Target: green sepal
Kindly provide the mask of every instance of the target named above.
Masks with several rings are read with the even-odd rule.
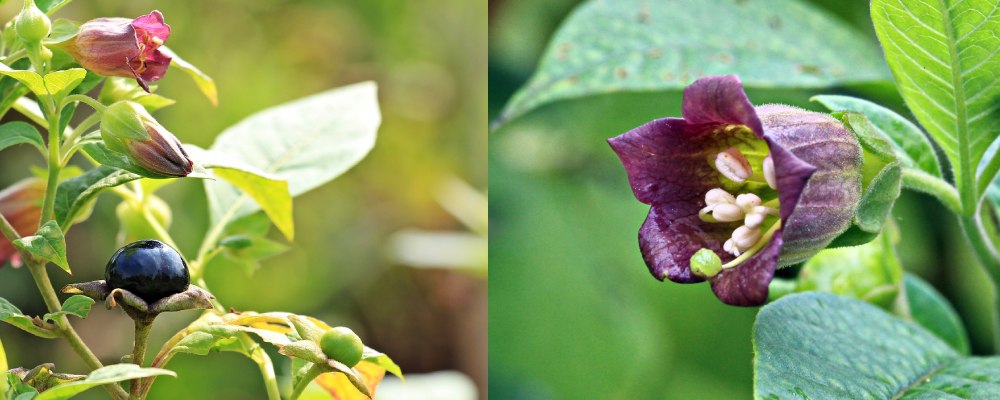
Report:
[[[864,152],[864,163],[862,171],[862,194],[850,227],[833,241],[829,247],[857,246],[874,239],[882,230],[890,216],[891,208],[900,194],[902,185],[902,175],[901,164],[891,143],[863,114],[852,112],[837,112],[832,114],[846,124],[858,140]]]

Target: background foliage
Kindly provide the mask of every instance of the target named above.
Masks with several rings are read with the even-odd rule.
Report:
[[[280,310],[313,315],[333,324],[352,326],[366,342],[387,352],[409,373],[458,369],[486,388],[486,282],[477,276],[438,269],[410,269],[389,254],[394,233],[405,228],[464,232],[465,226],[442,206],[442,186],[456,177],[483,191],[486,185],[485,72],[482,29],[487,17],[485,6],[459,0],[420,2],[337,0],[247,2],[234,0],[211,1],[77,1],[64,8],[57,16],[82,20],[106,16],[134,17],[159,8],[174,31],[167,45],[214,78],[219,88],[219,108],[213,108],[187,77],[174,70],[159,82],[159,93],[179,101],[156,115],[158,120],[185,142],[207,148],[222,129],[261,109],[338,86],[366,80],[377,80],[383,121],[374,151],[347,175],[295,199],[296,239],[290,252],[267,261],[251,276],[239,265],[213,264],[206,277],[214,293],[235,309]],[[158,379],[150,398],[258,398],[263,392],[256,366],[238,354],[219,353],[203,359],[182,354],[169,365],[180,377]],[[102,278],[105,263],[115,249],[114,196],[103,196],[90,220],[75,227],[67,247],[74,264],[74,276],[51,270],[54,286]],[[193,255],[208,225],[208,210],[200,181],[188,179],[158,191],[174,209],[173,235],[184,253]],[[88,319],[74,324],[102,360],[115,360],[131,348],[132,323],[119,312],[96,308]],[[0,328],[9,360],[28,367],[54,360],[63,371],[81,371],[85,368],[69,348],[26,335],[7,325]],[[0,268],[0,293],[28,314],[42,314],[45,310],[25,269]],[[22,164],[40,161],[28,148],[7,149],[0,161],[0,188],[28,176]],[[153,328],[150,345],[155,348],[198,314],[163,315]],[[8,1],[0,9],[4,21],[16,14],[21,2]],[[279,375],[288,372],[287,359],[272,353]],[[86,392],[79,398],[102,398],[103,392]],[[284,241],[276,231],[271,239]]]
[[[748,398],[753,390],[751,332],[756,310],[726,307],[716,300],[706,285],[681,285],[659,282],[649,276],[638,251],[635,234],[648,209],[632,198],[623,170],[604,140],[654,118],[680,115],[680,91],[667,85],[607,88],[598,95],[568,96],[512,119],[490,138],[491,197],[490,218],[494,228],[490,257],[497,269],[492,278],[494,293],[490,308],[491,395],[507,398]],[[952,301],[968,327],[973,355],[989,353],[990,290],[987,277],[975,264],[953,216],[928,196],[906,192],[893,208],[903,237],[897,250],[905,269],[923,277]],[[490,0],[490,121],[501,117],[514,91],[529,81],[554,30],[579,1]],[[705,2],[769,10],[755,20],[745,19],[734,26],[732,13],[707,13],[690,21],[696,26],[725,26],[731,39],[766,31],[783,36],[785,43],[808,53],[823,54],[825,45],[845,45],[842,40],[819,41],[790,30],[806,10],[854,32],[860,40],[846,45],[859,52],[878,48],[866,1],[799,0],[794,7],[770,7],[757,0]],[[807,99],[816,94],[845,94],[870,99],[913,119],[889,79],[885,66],[882,80],[863,83],[839,82],[832,88],[791,89],[757,84],[747,92],[753,103],[782,102],[822,112],[826,108]],[[743,73],[738,62],[727,69],[706,63],[713,74]],[[672,44],[699,43],[700,38],[672,39]],[[699,77],[693,69],[680,88]],[[876,51],[867,62],[885,64]],[[661,8],[677,7],[678,2],[662,1]],[[663,55],[679,49],[664,47]],[[597,31],[627,28],[612,26]]]

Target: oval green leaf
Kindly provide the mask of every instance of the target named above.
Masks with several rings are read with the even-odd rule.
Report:
[[[948,394],[962,398],[992,398],[1000,384],[1000,358],[963,357],[946,343],[918,325],[900,320],[867,303],[822,293],[807,293],[787,296],[761,309],[754,326],[755,364],[755,399],[791,399],[862,398],[885,399],[940,398]]]
[[[961,320],[957,313],[943,296],[939,293],[927,282],[914,275],[906,274],[904,278],[904,284],[908,306],[913,320],[950,345],[960,353],[968,355],[970,350],[967,333]]]
[[[874,44],[864,36],[836,18],[807,3],[793,0],[753,1],[744,2],[727,0],[682,0],[664,4],[642,0],[591,0],[578,7],[563,23],[550,42],[535,74],[512,98],[495,123],[502,124],[541,106],[561,100],[629,91],[636,92],[675,90],[685,87],[698,77],[706,75],[739,74],[746,87],[827,87],[840,84],[889,80],[889,75]]]

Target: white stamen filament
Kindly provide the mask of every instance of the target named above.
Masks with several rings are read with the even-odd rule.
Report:
[[[716,169],[725,177],[737,183],[742,183],[752,176],[753,172],[748,161],[742,153],[734,147],[732,147],[720,153],[716,156],[715,165]]]
[[[772,225],[758,240],[752,247],[739,254],[736,258],[725,264],[721,268],[726,269],[736,267],[754,255],[767,245],[777,230],[781,228],[781,221],[779,220]],[[726,244],[722,247],[726,250]],[[725,243],[730,243],[731,239]]]
[[[747,227],[748,226],[741,226],[733,231],[732,237],[735,247],[741,251],[745,251],[753,246],[760,238],[762,234],[760,229]]]
[[[756,195],[752,193],[744,193],[737,196],[735,203],[740,208],[746,213],[750,212],[755,206],[760,206],[762,202],[760,198]]]
[[[762,167],[765,179],[769,187],[776,190],[776,178],[774,168],[774,163],[772,158],[770,154],[763,160]]]

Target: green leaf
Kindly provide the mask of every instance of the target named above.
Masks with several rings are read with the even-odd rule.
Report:
[[[228,259],[241,265],[249,277],[260,268],[260,261],[276,256],[288,251],[289,246],[260,236],[232,235],[227,237],[220,241],[219,245],[225,247],[223,253]]]
[[[534,76],[514,95],[497,120],[497,124],[502,124],[541,106],[561,100],[629,91],[661,91],[682,89],[698,77],[706,75],[738,74],[747,87],[827,87],[840,84],[889,80],[889,74],[880,60],[878,49],[862,34],[825,12],[804,2],[789,0],[745,3],[721,0],[680,0],[665,6],[643,0],[591,1],[578,6],[553,36]]]
[[[876,31],[902,96],[920,123],[942,148],[950,160],[959,192],[977,196],[963,200],[966,207],[984,191],[1000,167],[1000,158],[983,160],[984,153],[1000,133],[995,127],[1000,120],[999,86],[994,73],[1000,64],[1000,37],[995,34],[1000,18],[995,2],[956,1],[952,2],[939,1],[929,2],[910,0],[872,0],[871,12]]]
[[[52,72],[44,76],[44,80],[46,92],[54,97],[56,102],[60,101],[83,81],[87,74],[86,70],[79,68],[70,69]]]
[[[159,375],[166,375],[176,377],[176,373],[172,371],[158,368],[142,368],[134,364],[117,364],[106,366],[93,371],[83,380],[73,382],[51,388],[39,394],[34,400],[60,400],[67,399],[90,388],[106,384]]]
[[[36,336],[44,338],[57,338],[58,336],[55,331],[43,328],[35,324],[32,318],[25,316],[19,309],[4,298],[0,297],[0,320]]]
[[[185,148],[194,162],[210,169],[213,174],[225,180],[253,199],[289,241],[294,239],[294,223],[292,209],[293,204],[288,182],[274,175],[262,171],[230,154],[209,150],[204,150],[192,145],[186,145]],[[222,204],[211,204],[212,209],[223,209],[230,205]],[[211,195],[209,201],[214,199]]]
[[[42,77],[34,71],[20,70],[14,70],[4,64],[0,64],[0,74],[8,76],[17,80],[34,93],[39,96],[44,96],[49,95],[45,87],[45,83]]]
[[[78,34],[80,25],[76,22],[68,19],[59,18],[52,21],[52,31],[48,38],[42,41],[48,45],[64,42],[70,39]],[[36,1],[36,5],[41,2]]]
[[[89,297],[82,295],[73,295],[63,302],[61,309],[55,312],[44,314],[43,320],[55,322],[55,317],[59,315],[75,315],[81,318],[86,318],[88,315],[91,308],[95,301]]]
[[[1000,358],[963,357],[947,344],[917,325],[900,320],[869,304],[823,293],[807,293],[788,296],[762,308],[754,325],[755,365],[755,399],[782,399],[870,398],[875,399],[937,398],[947,394],[963,398],[993,398],[1000,383]]]
[[[75,222],[80,215],[82,211],[86,211],[96,197],[102,190],[142,178],[139,175],[129,172],[105,166],[99,166],[77,177],[64,181],[58,186],[55,201],[55,208],[56,218],[63,227],[68,230],[68,226]]]
[[[75,68],[49,73],[43,79],[37,72],[22,70],[14,70],[4,64],[0,64],[0,74],[6,75],[18,80],[27,87],[39,97],[53,96],[56,102],[60,100],[82,82],[86,74],[86,70],[79,68]]]
[[[820,103],[832,111],[852,111],[865,115],[878,133],[883,136],[894,146],[896,155],[903,166],[920,169],[934,176],[941,177],[941,169],[933,147],[929,140],[919,128],[907,119],[889,109],[864,99],[838,95],[818,95],[810,99]]]
[[[47,150],[42,137],[34,126],[28,123],[20,121],[13,121],[0,125],[0,151],[8,147],[19,144],[30,144],[34,146],[46,155]]]
[[[71,273],[68,262],[66,258],[66,247],[64,235],[57,222],[52,219],[42,224],[35,235],[26,236],[14,241],[13,244],[17,248],[30,253],[34,256],[51,262],[59,266],[68,273]]]
[[[906,274],[904,278],[904,284],[909,311],[912,319],[962,354],[969,355],[970,349],[967,334],[963,324],[957,313],[943,296],[939,293],[927,282],[914,275]]]
[[[399,366],[387,355],[369,347],[365,346],[362,360],[374,363],[378,365],[399,378],[404,380],[404,377]]]
[[[218,99],[216,86],[213,79],[193,65],[183,59],[166,46],[161,46],[159,50],[172,59],[169,67],[179,69],[191,77],[199,89],[214,106],[218,106]]]
[[[54,13],[67,4],[73,0],[35,0],[36,6],[44,12],[48,14]]]
[[[209,150],[230,155],[271,176],[288,182],[288,190],[292,197],[302,194],[339,176],[361,160],[373,147],[380,120],[375,83],[367,82],[332,90],[271,108],[255,114],[227,129],[217,139]],[[255,203],[243,201],[241,191],[226,182],[205,182],[213,222],[217,223],[227,216],[234,218],[249,214],[260,208]]]

